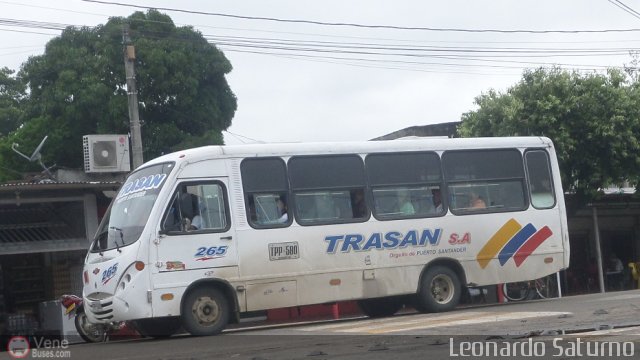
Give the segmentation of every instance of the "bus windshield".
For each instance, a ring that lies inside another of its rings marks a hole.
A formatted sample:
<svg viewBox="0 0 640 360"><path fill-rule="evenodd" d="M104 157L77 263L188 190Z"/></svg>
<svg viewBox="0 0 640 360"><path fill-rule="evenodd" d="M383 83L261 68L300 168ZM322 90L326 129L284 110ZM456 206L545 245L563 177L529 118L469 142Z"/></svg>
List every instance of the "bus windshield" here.
<svg viewBox="0 0 640 360"><path fill-rule="evenodd" d="M122 187L101 222L92 247L91 252L100 252L129 245L137 241L143 230L160 191L168 175L174 167L174 163L166 163L147 167L130 175L126 182Z"/></svg>

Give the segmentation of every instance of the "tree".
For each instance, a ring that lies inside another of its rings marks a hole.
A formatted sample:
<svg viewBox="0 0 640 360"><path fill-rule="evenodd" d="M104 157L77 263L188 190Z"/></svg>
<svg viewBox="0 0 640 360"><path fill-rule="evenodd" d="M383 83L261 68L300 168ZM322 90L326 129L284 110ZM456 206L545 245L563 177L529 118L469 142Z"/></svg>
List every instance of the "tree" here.
<svg viewBox="0 0 640 360"><path fill-rule="evenodd" d="M6 136L10 132L16 130L22 119L22 113L20 105L25 96L25 91L26 87L20 79L13 77L14 71L11 70L5 67L6 68L0 68L0 137Z"/></svg>
<svg viewBox="0 0 640 360"><path fill-rule="evenodd" d="M605 74L571 72L557 68L546 69L542 68L525 72L520 82L502 94L492 90L475 98L478 109L463 114L459 132L461 136L514 136L521 135L546 136L553 140L556 148L565 190L573 191L588 198L595 196L600 189L629 180L637 186L640 175L640 93L633 80L619 70L610 70Z"/></svg>
<svg viewBox="0 0 640 360"><path fill-rule="evenodd" d="M233 68L223 53L207 42L201 34L190 27L176 27L169 16L150 9L147 13L137 12L126 18L111 18L107 24L91 28L68 28L48 43L44 55L31 57L22 67L19 75L29 86L29 96L23 105L24 116L19 128L0 144L0 158L4 157L5 166L24 170L26 163L16 156L8 156L10 144L16 142L26 149L34 148L45 135L49 136L43 154L45 163L76 168L83 167L82 136L88 134L129 133L129 123L122 39L122 26L126 21L130 26L130 36L136 51L136 77L142 129L144 155L146 160L186 147L223 143L221 131L229 127L237 106L236 99L224 77Z"/></svg>

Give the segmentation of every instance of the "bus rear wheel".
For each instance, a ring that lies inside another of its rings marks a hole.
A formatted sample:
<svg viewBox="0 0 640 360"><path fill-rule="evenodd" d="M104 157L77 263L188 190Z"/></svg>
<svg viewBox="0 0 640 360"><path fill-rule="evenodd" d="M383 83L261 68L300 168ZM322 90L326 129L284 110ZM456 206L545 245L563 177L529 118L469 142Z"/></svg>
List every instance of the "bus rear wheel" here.
<svg viewBox="0 0 640 360"><path fill-rule="evenodd" d="M187 294L184 300L181 311L182 324L186 331L195 336L205 336L218 334L225 328L229 320L229 305L227 300L223 294L217 289L210 287L198 287Z"/></svg>
<svg viewBox="0 0 640 360"><path fill-rule="evenodd" d="M458 305L461 293L461 286L459 278L455 272L447 267L438 265L430 268L423 274L421 285L418 292L417 307L420 311L427 312L440 312L452 310Z"/></svg>
<svg viewBox="0 0 640 360"><path fill-rule="evenodd" d="M403 304L399 299L390 297L384 298L379 298L359 300L358 303L360 309L363 313L369 317L373 318L380 317L392 316L402 308Z"/></svg>

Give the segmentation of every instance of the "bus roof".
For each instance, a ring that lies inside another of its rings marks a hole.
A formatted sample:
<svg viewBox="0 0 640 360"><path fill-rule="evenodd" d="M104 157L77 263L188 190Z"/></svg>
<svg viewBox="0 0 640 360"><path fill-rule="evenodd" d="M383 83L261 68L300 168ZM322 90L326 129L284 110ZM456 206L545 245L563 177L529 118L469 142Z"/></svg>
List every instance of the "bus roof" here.
<svg viewBox="0 0 640 360"><path fill-rule="evenodd" d="M440 151L466 149L503 148L507 147L517 148L553 146L551 140L545 137L496 137L474 138L441 138L419 138L388 140L339 142L280 143L254 144L209 146L187 149L161 156L144 164L140 168L159 163L172 161L176 162L187 161L191 162L214 158L260 157L265 156L321 155L381 152L412 151Z"/></svg>

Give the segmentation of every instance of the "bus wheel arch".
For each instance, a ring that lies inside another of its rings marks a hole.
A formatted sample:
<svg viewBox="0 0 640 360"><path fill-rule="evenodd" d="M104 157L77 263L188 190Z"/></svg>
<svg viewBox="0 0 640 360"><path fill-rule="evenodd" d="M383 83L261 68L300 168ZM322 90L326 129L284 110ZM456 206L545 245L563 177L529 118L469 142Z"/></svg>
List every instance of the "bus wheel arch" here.
<svg viewBox="0 0 640 360"><path fill-rule="evenodd" d="M443 258L434 260L425 266L421 274L416 295L415 308L422 312L440 312L453 310L460 302L463 286L466 282L466 275L460 263L452 259L447 259Z"/></svg>
<svg viewBox="0 0 640 360"><path fill-rule="evenodd" d="M230 284L225 281L216 279L203 279L193 283L187 288L182 297L180 307L183 326L190 334L199 336L206 335L213 335L222 331L228 323L237 322L239 317L237 297L234 296L233 289Z"/></svg>

